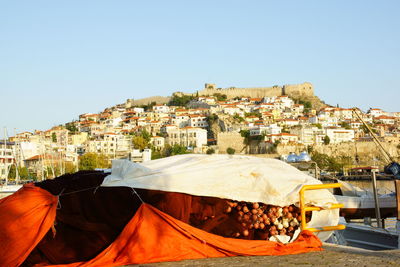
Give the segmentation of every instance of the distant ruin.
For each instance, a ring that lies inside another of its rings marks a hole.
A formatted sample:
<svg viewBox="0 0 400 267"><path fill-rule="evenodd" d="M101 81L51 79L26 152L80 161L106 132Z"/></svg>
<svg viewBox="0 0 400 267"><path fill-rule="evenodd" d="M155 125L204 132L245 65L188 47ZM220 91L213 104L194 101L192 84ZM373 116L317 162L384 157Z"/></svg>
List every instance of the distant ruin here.
<svg viewBox="0 0 400 267"><path fill-rule="evenodd" d="M305 83L293 85L289 85L266 87L244 88L238 88L234 87L226 88L217 88L215 84L207 83L205 85L205 89L198 91L198 95L201 96L213 95L217 93L221 94L225 94L228 98L241 97L261 98L265 96L269 97L276 96L287 95L291 97L297 98L301 96L304 97L314 97L314 89L312 84L306 81Z"/></svg>

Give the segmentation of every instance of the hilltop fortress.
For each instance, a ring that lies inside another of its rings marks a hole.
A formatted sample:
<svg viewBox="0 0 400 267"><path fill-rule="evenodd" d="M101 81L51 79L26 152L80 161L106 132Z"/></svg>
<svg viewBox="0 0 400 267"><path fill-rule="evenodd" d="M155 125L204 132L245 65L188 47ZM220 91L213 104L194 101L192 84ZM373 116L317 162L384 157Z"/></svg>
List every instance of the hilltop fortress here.
<svg viewBox="0 0 400 267"><path fill-rule="evenodd" d="M266 87L244 88L238 88L234 87L226 88L217 88L215 84L206 83L203 90L198 91L198 96L203 96L212 95L217 93L221 94L225 94L229 98L239 97L243 97L260 98L266 96L268 97L286 95L296 98L303 97L314 97L314 89L312 84L306 81L305 83L293 85L289 85Z"/></svg>

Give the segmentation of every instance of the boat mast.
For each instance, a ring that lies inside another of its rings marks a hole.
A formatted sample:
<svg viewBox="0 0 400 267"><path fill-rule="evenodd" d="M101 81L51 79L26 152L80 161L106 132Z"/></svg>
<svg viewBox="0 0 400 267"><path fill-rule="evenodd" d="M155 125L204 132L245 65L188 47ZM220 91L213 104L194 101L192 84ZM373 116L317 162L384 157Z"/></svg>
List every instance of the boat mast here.
<svg viewBox="0 0 400 267"><path fill-rule="evenodd" d="M4 142L3 146L4 148L3 153L4 159L3 163L4 161L5 177L5 185L8 185L8 168L6 162L6 147L7 149L6 142L7 144L6 135L6 127L4 127Z"/></svg>
<svg viewBox="0 0 400 267"><path fill-rule="evenodd" d="M12 148L11 150L12 156L14 157L15 169L15 181L17 185L19 181L20 180L18 168L17 158L16 151L15 152ZM8 138L8 133L6 128L5 132L7 140ZM16 150L17 144L17 143L16 141L14 145L14 146ZM11 148L11 145L10 146Z"/></svg>

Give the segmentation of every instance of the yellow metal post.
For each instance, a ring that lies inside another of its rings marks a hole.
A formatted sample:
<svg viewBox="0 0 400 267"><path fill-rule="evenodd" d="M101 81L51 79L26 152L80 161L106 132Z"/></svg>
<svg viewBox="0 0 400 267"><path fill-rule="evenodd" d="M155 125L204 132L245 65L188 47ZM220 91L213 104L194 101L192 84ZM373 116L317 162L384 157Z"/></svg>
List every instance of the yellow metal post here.
<svg viewBox="0 0 400 267"><path fill-rule="evenodd" d="M318 228L307 228L306 219L306 211L317 211L324 210L324 208L318 207L306 207L306 204L304 200L304 195L305 191L310 190L326 189L331 188L338 188L342 185L339 183L334 183L332 184L326 184L308 185L304 185L301 189L299 193L300 199L301 221L301 226L302 230L308 230L313 232L328 231L337 230L341 230L345 229L345 226L340 224L335 226L325 226ZM333 204L328 208L326 209L339 209L343 207L344 205L339 203L337 204Z"/></svg>

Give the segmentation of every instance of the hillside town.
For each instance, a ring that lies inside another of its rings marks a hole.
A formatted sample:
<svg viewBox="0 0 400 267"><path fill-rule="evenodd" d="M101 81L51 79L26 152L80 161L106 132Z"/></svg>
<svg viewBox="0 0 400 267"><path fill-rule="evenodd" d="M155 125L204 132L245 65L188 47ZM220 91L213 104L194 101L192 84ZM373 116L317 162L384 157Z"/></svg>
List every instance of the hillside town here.
<svg viewBox="0 0 400 267"><path fill-rule="evenodd" d="M76 120L44 131L25 132L17 133L13 136L7 136L0 143L0 179L6 179L12 170L20 176L24 175L36 181L57 176L66 172L73 172L83 168L79 161L86 155L102 155L106 161L106 165L97 167L109 167L112 159L128 159L134 162L142 162L181 153L275 154L279 156L285 151L309 151L318 146L349 144L353 148L355 143L371 142L371 136L351 109L325 105L317 110L310 101L293 98L287 95L267 96L261 98L241 97L228 98L222 93L203 96L174 93L168 103L158 104L154 102L143 105L136 105L134 99L128 99L125 103L106 108L102 112L81 114ZM378 108L371 108L365 112L360 111L363 120L368 123L379 138L384 142L399 143L400 131L400 112L386 112Z"/></svg>

